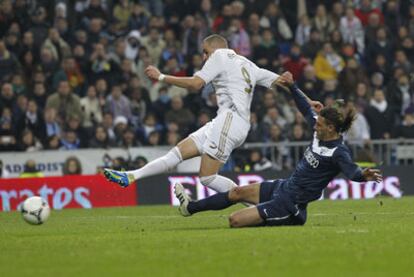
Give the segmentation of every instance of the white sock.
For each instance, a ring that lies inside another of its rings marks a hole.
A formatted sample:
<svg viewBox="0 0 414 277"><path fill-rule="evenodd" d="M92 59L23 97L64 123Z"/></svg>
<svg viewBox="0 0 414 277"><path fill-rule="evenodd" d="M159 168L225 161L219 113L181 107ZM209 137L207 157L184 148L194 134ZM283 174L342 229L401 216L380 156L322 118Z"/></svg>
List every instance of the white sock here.
<svg viewBox="0 0 414 277"><path fill-rule="evenodd" d="M200 181L203 185L208 187L218 192L226 192L230 190L232 188L237 186L232 180L223 176L217 175L213 175L209 176L204 176L200 177Z"/></svg>
<svg viewBox="0 0 414 277"><path fill-rule="evenodd" d="M182 161L182 157L180 152L178 148L174 146L174 148L170 150L167 154L161 157L150 162L143 167L139 169L125 172L134 176L135 180L154 175L166 172L176 167Z"/></svg>

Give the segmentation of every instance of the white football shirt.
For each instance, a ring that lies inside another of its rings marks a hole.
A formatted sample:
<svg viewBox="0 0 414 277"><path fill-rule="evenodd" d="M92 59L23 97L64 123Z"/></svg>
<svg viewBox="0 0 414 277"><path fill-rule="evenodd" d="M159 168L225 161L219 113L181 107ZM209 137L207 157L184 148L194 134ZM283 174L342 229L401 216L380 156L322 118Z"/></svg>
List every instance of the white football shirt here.
<svg viewBox="0 0 414 277"><path fill-rule="evenodd" d="M240 116L249 121L250 119L250 108L253 96L254 86L258 85L270 88L272 83L280 76L268 70L260 68L246 58L237 54L232 49L217 49L210 56L200 71L197 72L193 75L199 77L207 83L212 82L217 96L218 110L218 114L222 111L229 108L236 109Z"/></svg>

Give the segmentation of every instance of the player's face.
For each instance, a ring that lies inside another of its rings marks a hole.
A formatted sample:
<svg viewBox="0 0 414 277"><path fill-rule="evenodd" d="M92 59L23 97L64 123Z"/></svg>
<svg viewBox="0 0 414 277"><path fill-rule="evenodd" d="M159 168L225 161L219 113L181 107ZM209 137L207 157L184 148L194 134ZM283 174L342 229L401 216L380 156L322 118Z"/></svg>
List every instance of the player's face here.
<svg viewBox="0 0 414 277"><path fill-rule="evenodd" d="M204 42L203 45L203 61L205 62L210 56L214 51L215 49L208 44L209 43Z"/></svg>
<svg viewBox="0 0 414 277"><path fill-rule="evenodd" d="M314 129L316 131L318 140L319 139L322 140L326 139L329 135L330 131L330 126L327 122L326 119L321 116L318 116Z"/></svg>

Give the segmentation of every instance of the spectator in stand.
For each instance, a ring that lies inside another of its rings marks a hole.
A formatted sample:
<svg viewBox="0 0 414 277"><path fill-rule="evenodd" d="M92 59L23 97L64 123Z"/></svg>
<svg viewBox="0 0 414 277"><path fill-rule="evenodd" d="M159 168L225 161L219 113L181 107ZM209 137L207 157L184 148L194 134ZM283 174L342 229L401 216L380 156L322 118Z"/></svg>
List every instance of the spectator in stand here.
<svg viewBox="0 0 414 277"><path fill-rule="evenodd" d="M163 130L163 126L158 121L156 116L152 113L148 113L144 119L143 122L142 126L138 129L139 140L142 141L148 141L149 134L154 131L161 131Z"/></svg>
<svg viewBox="0 0 414 277"><path fill-rule="evenodd" d="M407 73L412 72L413 67L414 68L408 59L406 53L401 49L395 51L395 57L393 67L396 68L401 68Z"/></svg>
<svg viewBox="0 0 414 277"><path fill-rule="evenodd" d="M302 46L307 42L310 40L310 35L312 27L309 17L305 14L300 17L299 23L296 29L295 36L295 43L296 43L300 46Z"/></svg>
<svg viewBox="0 0 414 277"><path fill-rule="evenodd" d="M320 94L323 86L323 82L319 79L316 76L315 67L309 64L305 66L304 71L302 76L298 81L298 86L312 99L321 99L321 95Z"/></svg>
<svg viewBox="0 0 414 277"><path fill-rule="evenodd" d="M151 28L149 31L148 35L142 38L141 41L142 45L146 48L148 52L153 64L157 67L160 60L161 54L166 45L165 41L163 39L160 34L160 31L156 28Z"/></svg>
<svg viewBox="0 0 414 277"><path fill-rule="evenodd" d="M370 14L368 20L368 24L365 28L365 45L370 45L368 44L376 40L376 34L378 30L382 25L381 23L381 19L379 15L375 13L371 13L373 14Z"/></svg>
<svg viewBox="0 0 414 277"><path fill-rule="evenodd" d="M47 137L45 143L44 142L45 148L45 149L52 150L59 150L61 146L60 139L60 137L56 135L52 135L54 136Z"/></svg>
<svg viewBox="0 0 414 277"><path fill-rule="evenodd" d="M354 10L351 8L346 8L346 14L341 19L339 28L341 32L342 36L344 42L349 43L355 46L357 50L360 54L364 53L365 46L364 35L364 31L363 27L359 18L355 16Z"/></svg>
<svg viewBox="0 0 414 277"><path fill-rule="evenodd" d="M34 136L32 131L28 129L26 129L21 133L21 137L19 139L16 147L18 151L33 152L43 149L43 147L39 140Z"/></svg>
<svg viewBox="0 0 414 277"><path fill-rule="evenodd" d="M116 22L115 27L120 33L124 33L127 29L128 23L129 16L130 17L132 5L129 0L121 0L116 4L115 5L113 11L113 18L117 23Z"/></svg>
<svg viewBox="0 0 414 277"><path fill-rule="evenodd" d="M28 101L27 97L24 95L22 94L17 96L16 102L12 110L13 114L17 121L26 113Z"/></svg>
<svg viewBox="0 0 414 277"><path fill-rule="evenodd" d="M113 116L115 118L119 117L117 116L122 116L128 119L128 120L132 117L130 100L124 95L123 94L121 86L117 85L113 85L111 89L111 94L107 96L106 103L106 110L110 112Z"/></svg>
<svg viewBox="0 0 414 277"><path fill-rule="evenodd" d="M32 98L28 103L26 112L17 120L16 125L16 135L21 138L21 132L26 129L32 130L34 136L42 141L45 141L45 122L43 118L42 114L35 101Z"/></svg>
<svg viewBox="0 0 414 277"><path fill-rule="evenodd" d="M368 83L368 78L364 69L360 66L355 58L349 58L346 62L346 66L339 75L338 82L339 80L339 84L343 98L347 99L356 92L356 88L358 83Z"/></svg>
<svg viewBox="0 0 414 277"><path fill-rule="evenodd" d="M356 105L361 107L362 111L363 111L369 106L370 96L370 92L367 84L365 83L358 83L356 87L356 91L354 95L351 98Z"/></svg>
<svg viewBox="0 0 414 277"><path fill-rule="evenodd" d="M180 131L180 132L184 137L190 131L190 127L192 123L195 119L195 117L188 108L184 107L183 101L181 97L179 96L174 96L171 100L171 110L168 111L165 116L165 120L167 124L170 122L175 122L179 125Z"/></svg>
<svg viewBox="0 0 414 277"><path fill-rule="evenodd" d="M374 14L378 16L382 25L383 21L384 22L383 16L380 9L378 8L374 8L371 2L373 1L369 0L361 0L361 3L359 8L355 10L355 14L359 19L364 27L368 25L369 20L370 16Z"/></svg>
<svg viewBox="0 0 414 277"><path fill-rule="evenodd" d="M110 138L104 126L100 125L98 125L95 129L94 135L90 141L88 146L91 148L99 148L108 149L112 147L115 147L116 145L115 141Z"/></svg>
<svg viewBox="0 0 414 277"><path fill-rule="evenodd" d="M246 166L254 171L262 171L272 169L273 166L271 161L269 160L264 156L263 155L261 151L257 149L253 149L249 154L248 164L244 166L246 170Z"/></svg>
<svg viewBox="0 0 414 277"><path fill-rule="evenodd" d="M385 57L387 61L391 61L392 59L392 55L394 47L392 44L391 40L387 37L387 32L385 28L381 27L377 30L376 35L376 39L369 44L366 50L365 54L368 65L372 65L374 62L377 56L381 54Z"/></svg>
<svg viewBox="0 0 414 277"><path fill-rule="evenodd" d="M218 33L220 33L228 29L230 25L232 16L233 16L233 12L231 6L225 3L222 7L220 14L215 18L212 27L213 32ZM186 22L184 19L184 24L186 24ZM188 21L187 24L188 26Z"/></svg>
<svg viewBox="0 0 414 277"><path fill-rule="evenodd" d="M78 115L72 115L67 121L65 125L67 130L70 130L75 132L77 137L79 140L79 148L84 148L87 146L88 142L88 131L81 125L82 121Z"/></svg>
<svg viewBox="0 0 414 277"><path fill-rule="evenodd" d="M414 36L414 6L412 3L409 8L409 15L406 21L407 21L406 24L408 26L409 32L411 37Z"/></svg>
<svg viewBox="0 0 414 277"><path fill-rule="evenodd" d="M62 173L64 176L71 175L81 175L82 173L82 166L80 160L75 156L69 156L65 161L62 168Z"/></svg>
<svg viewBox="0 0 414 277"><path fill-rule="evenodd" d="M14 130L13 131L13 126L12 122L13 122L12 112L10 108L6 107L2 109L0 120L0 151L12 151L16 150L16 145L17 141Z"/></svg>
<svg viewBox="0 0 414 277"><path fill-rule="evenodd" d="M267 150L266 157L271 160L272 160L273 166L274 169L279 170L286 168L287 154L288 156L287 149L280 144L278 146L270 148ZM279 143L284 141L285 139L282 133L281 128L276 124L274 124L270 126L269 131L269 135L267 141L269 143Z"/></svg>
<svg viewBox="0 0 414 277"><path fill-rule="evenodd" d="M98 18L104 21L108 20L109 16L106 9L104 7L100 0L90 0L89 5L83 12L82 17L83 17L85 21L84 23L88 24L92 19L97 18Z"/></svg>
<svg viewBox="0 0 414 277"><path fill-rule="evenodd" d="M100 100L97 96L97 92L95 86L89 86L87 90L86 96L81 99L80 102L81 106L84 116L82 124L83 127L87 128L91 128L98 124L102 122L102 113Z"/></svg>
<svg viewBox="0 0 414 277"><path fill-rule="evenodd" d="M384 22L392 34L396 34L398 30L398 28L402 23L402 18L401 13L399 10L399 3L397 2L406 2L404 1L389 0L385 2L385 7L383 11L384 15Z"/></svg>
<svg viewBox="0 0 414 277"><path fill-rule="evenodd" d="M150 146L156 147L161 145L161 136L160 132L156 131L154 131L149 134L148 139L147 145Z"/></svg>
<svg viewBox="0 0 414 277"><path fill-rule="evenodd" d="M33 92L29 91L28 96L29 94L29 98L33 99L36 103L38 105L39 109L43 110L45 108L47 99L47 93L45 84L42 82L35 82L33 86Z"/></svg>
<svg viewBox="0 0 414 277"><path fill-rule="evenodd" d="M251 52L250 39L249 35L243 27L241 19L237 18L232 18L231 23L229 30L228 29L229 35L228 34L229 42L229 46L233 49L239 54L246 57L250 57Z"/></svg>
<svg viewBox="0 0 414 277"><path fill-rule="evenodd" d="M249 35L249 36L256 35L260 35L262 31L262 28L260 24L260 16L256 13L251 13L249 16L248 23L247 21L247 26L246 30Z"/></svg>
<svg viewBox="0 0 414 277"><path fill-rule="evenodd" d="M69 57L71 54L71 49L67 42L62 39L57 29L52 27L48 31L48 36L47 38L44 42L41 48L50 50L55 60L62 61L64 57Z"/></svg>
<svg viewBox="0 0 414 277"><path fill-rule="evenodd" d="M12 109L15 105L16 100L16 96L14 92L14 90L11 84L9 83L4 83L1 87L0 104L0 108L4 108L6 107L10 109Z"/></svg>
<svg viewBox="0 0 414 277"><path fill-rule="evenodd" d="M370 101L370 105L365 111L365 116L367 120L370 127L370 135L372 139L389 139L391 134L391 130L394 123L393 112L388 103L384 95L384 91L380 89L376 89Z"/></svg>
<svg viewBox="0 0 414 277"><path fill-rule="evenodd" d="M40 48L41 45L47 37L48 35L48 30L50 27L50 25L47 21L48 17L47 12L45 8L41 6L38 6L34 12L31 18L31 20L30 27L28 31L32 32L34 37L34 42L35 46Z"/></svg>
<svg viewBox="0 0 414 277"><path fill-rule="evenodd" d="M314 65L317 78L318 78L324 81L329 80L333 80L337 79L338 75L344 67L345 63L341 56L336 53L332 47L331 43L325 42L322 49L318 54L314 61Z"/></svg>
<svg viewBox="0 0 414 277"><path fill-rule="evenodd" d="M44 177L44 173L39 170L35 161L31 159L29 161L28 159L24 165L24 170L20 175L19 177L22 178L35 178Z"/></svg>
<svg viewBox="0 0 414 277"><path fill-rule="evenodd" d="M80 148L80 141L78 137L77 138L77 133L73 130L68 129L64 131L63 134L62 138L60 140L61 148L59 149L64 150L76 150Z"/></svg>
<svg viewBox="0 0 414 277"><path fill-rule="evenodd" d="M61 135L61 130L60 126L58 122L56 109L50 107L45 109L44 113L45 129L45 137L48 138L52 136L55 136L60 137Z"/></svg>
<svg viewBox="0 0 414 277"><path fill-rule="evenodd" d="M265 26L270 28L275 35L276 40L282 42L291 40L293 37L293 33L284 16L280 10L278 5L275 3L269 3L261 19L261 24Z"/></svg>
<svg viewBox="0 0 414 277"><path fill-rule="evenodd" d="M266 113L264 117L263 118L263 123L268 125L268 127L272 126L273 125L278 125L282 130L287 123L286 119L280 114L279 110L275 107L271 107L269 108L268 108Z"/></svg>
<svg viewBox="0 0 414 277"><path fill-rule="evenodd" d="M79 96L75 95L72 91L68 81L64 80L60 80L58 85L57 92L51 95L47 99L46 108L52 108L57 111L58 119L59 121L64 122L69 118L76 115L83 118L83 115L81 107L80 100Z"/></svg>
<svg viewBox="0 0 414 277"><path fill-rule="evenodd" d="M285 70L291 72L295 80L297 80L301 78L305 67L308 63L308 60L303 57L302 55L300 46L296 44L293 44L290 50L290 54L283 62L283 66Z"/></svg>
<svg viewBox="0 0 414 277"><path fill-rule="evenodd" d="M203 38L208 34L207 26L205 22L202 17L198 16L193 16L189 15L184 18L182 31L183 35L182 52L187 58L197 53L201 52ZM222 31L226 31L229 29L225 29Z"/></svg>
<svg viewBox="0 0 414 277"><path fill-rule="evenodd" d="M166 139L165 144L169 146L175 146L180 142L182 138L179 134L178 132L174 131L168 131L166 135Z"/></svg>
<svg viewBox="0 0 414 277"><path fill-rule="evenodd" d="M148 163L148 161L145 157L141 156L137 156L134 161L130 168L138 169L144 166Z"/></svg>
<svg viewBox="0 0 414 277"><path fill-rule="evenodd" d="M371 138L370 135L370 127L366 118L364 114L363 113L364 111L362 106L355 103L351 100L347 102L347 104L346 109L350 109L354 107L356 108L356 112L355 119L351 127L348 131L344 136L344 139L350 141L356 142L360 147L369 143Z"/></svg>
<svg viewBox="0 0 414 277"><path fill-rule="evenodd" d="M341 1L337 1L333 4L332 8L332 12L331 17L336 27L337 27L340 25L340 21L345 12L345 7L343 2Z"/></svg>
<svg viewBox="0 0 414 277"><path fill-rule="evenodd" d="M317 7L316 14L312 21L312 27L319 31L322 40L324 41L328 40L329 37L331 32L335 29L335 25L333 21L327 13L325 5L321 4L320 3Z"/></svg>
<svg viewBox="0 0 414 277"><path fill-rule="evenodd" d="M276 71L279 64L278 58L279 52L279 48L273 35L272 30L268 28L263 30L262 35L262 40L260 44L253 49L253 59L257 64L257 65L272 71Z"/></svg>
<svg viewBox="0 0 414 277"><path fill-rule="evenodd" d="M107 112L103 114L103 119L102 124L105 129L107 133L109 138L115 141L116 137L114 129L115 125L114 123L114 119L112 114L108 112ZM122 118L121 116L120 118Z"/></svg>
<svg viewBox="0 0 414 277"><path fill-rule="evenodd" d="M94 46L94 49L90 57L89 71L90 73L89 77L91 82L95 82L99 79L104 79L110 84L114 81L114 77L116 77L116 73L118 69L116 63L112 61L106 51L104 45L100 43L96 43Z"/></svg>
<svg viewBox="0 0 414 277"><path fill-rule="evenodd" d="M123 131L122 137L122 141L120 142L119 146L123 148L128 149L132 147L136 147L141 145L141 143L140 141L136 139L134 130L130 128L127 128L127 129Z"/></svg>
<svg viewBox="0 0 414 277"><path fill-rule="evenodd" d="M83 86L85 82L85 77L76 61L73 57L65 57L62 62L62 69L55 73L53 77L53 85L55 88L60 80L67 80L73 92L79 96L84 94L84 88Z"/></svg>
<svg viewBox="0 0 414 277"><path fill-rule="evenodd" d="M410 61L414 60L414 38L412 37L407 37L403 39L401 44L401 48L404 52L406 55L409 61ZM412 65L411 66L412 68Z"/></svg>
<svg viewBox="0 0 414 277"><path fill-rule="evenodd" d="M316 56L321 49L323 45L323 43L320 37L320 35L319 31L315 29L311 29L309 40L302 46L302 53L303 53L305 57L309 58L312 60L314 60Z"/></svg>
<svg viewBox="0 0 414 277"><path fill-rule="evenodd" d="M414 106L411 106L405 110L404 116L402 122L395 128L393 133L393 137L398 138L406 138L413 139L414 137Z"/></svg>
<svg viewBox="0 0 414 277"><path fill-rule="evenodd" d="M405 111L413 105L414 101L414 88L410 86L410 82L408 74L403 73L403 74L399 76L397 82L390 84L387 90L387 100L391 109L392 109L394 117L398 118L401 120L405 114Z"/></svg>
<svg viewBox="0 0 414 277"><path fill-rule="evenodd" d="M119 145L122 141L122 137L125 130L128 129L128 121L126 117L122 116L118 116L114 119L113 124L113 129L115 137L115 140Z"/></svg>
<svg viewBox="0 0 414 277"><path fill-rule="evenodd" d="M128 29L129 31L136 30L140 32L141 33L145 33L149 19L149 14L144 8L141 3L133 3L131 13L128 19Z"/></svg>
<svg viewBox="0 0 414 277"><path fill-rule="evenodd" d="M256 112L251 112L250 118L250 122L251 126L248 134L246 140L246 142L255 142L264 141L265 137L265 132L266 128L262 122L263 121L259 121L258 117Z"/></svg>

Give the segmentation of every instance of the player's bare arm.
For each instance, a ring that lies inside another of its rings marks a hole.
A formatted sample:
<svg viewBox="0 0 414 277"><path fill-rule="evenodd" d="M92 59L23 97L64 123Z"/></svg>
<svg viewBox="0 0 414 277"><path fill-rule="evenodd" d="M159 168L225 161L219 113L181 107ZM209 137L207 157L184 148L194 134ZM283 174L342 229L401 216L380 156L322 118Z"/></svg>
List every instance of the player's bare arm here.
<svg viewBox="0 0 414 277"><path fill-rule="evenodd" d="M178 77L169 75L165 75L160 72L159 69L154 66L148 66L145 70L146 75L150 78L154 80L157 80L162 81L168 84L196 91L196 90L200 90L205 84L204 80L197 76L189 77Z"/></svg>

